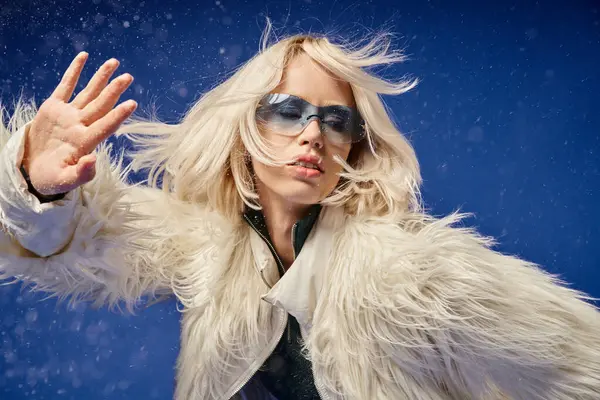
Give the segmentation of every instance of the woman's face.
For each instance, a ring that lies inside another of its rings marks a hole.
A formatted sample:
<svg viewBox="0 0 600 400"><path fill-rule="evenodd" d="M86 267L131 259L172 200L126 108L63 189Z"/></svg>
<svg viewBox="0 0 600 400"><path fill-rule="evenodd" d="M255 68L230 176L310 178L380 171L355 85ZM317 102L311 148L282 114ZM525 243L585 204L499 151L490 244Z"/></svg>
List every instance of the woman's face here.
<svg viewBox="0 0 600 400"><path fill-rule="evenodd" d="M330 194L336 186L339 180L338 174L342 168L332 160L335 154L346 160L350 152L351 143L332 142L321 130L318 119L314 119L305 126L304 130L293 136L258 125L262 135L272 147L276 155L282 160L295 160L299 157L308 156L320 161L318 170L294 164L279 166L268 166L253 158L252 163L256 177L259 193L268 197L277 196L288 202L300 205L316 204ZM354 98L349 84L337 79L306 55L301 54L288 64L281 83L273 93L289 94L303 99L316 106L340 105L354 108Z"/></svg>

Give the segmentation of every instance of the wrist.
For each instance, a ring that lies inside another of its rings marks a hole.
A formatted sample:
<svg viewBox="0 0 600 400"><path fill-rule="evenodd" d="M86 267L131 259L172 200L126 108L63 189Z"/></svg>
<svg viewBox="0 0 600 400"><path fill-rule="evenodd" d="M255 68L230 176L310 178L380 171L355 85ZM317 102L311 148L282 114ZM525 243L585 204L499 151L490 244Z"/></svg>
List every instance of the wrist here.
<svg viewBox="0 0 600 400"><path fill-rule="evenodd" d="M62 193L51 195L45 195L38 192L32 184L29 176L23 164L20 165L20 171L27 184L28 190L33 195L42 203L46 203L55 201L63 199L67 193Z"/></svg>

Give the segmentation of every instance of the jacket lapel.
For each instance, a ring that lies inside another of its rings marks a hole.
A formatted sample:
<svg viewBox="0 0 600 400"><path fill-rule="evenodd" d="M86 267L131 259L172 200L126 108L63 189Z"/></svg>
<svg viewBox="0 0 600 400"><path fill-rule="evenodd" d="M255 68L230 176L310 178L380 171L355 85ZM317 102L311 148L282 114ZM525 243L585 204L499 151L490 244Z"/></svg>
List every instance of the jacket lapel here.
<svg viewBox="0 0 600 400"><path fill-rule="evenodd" d="M308 235L301 251L292 265L286 273L271 289L267 294L261 298L274 306L285 310L296 318L300 324L305 338L312 325L312 315L317 305L324 281L324 277L328 264L333 244L333 238L335 230L343 217L340 208L325 208L321 214L315 226Z"/></svg>

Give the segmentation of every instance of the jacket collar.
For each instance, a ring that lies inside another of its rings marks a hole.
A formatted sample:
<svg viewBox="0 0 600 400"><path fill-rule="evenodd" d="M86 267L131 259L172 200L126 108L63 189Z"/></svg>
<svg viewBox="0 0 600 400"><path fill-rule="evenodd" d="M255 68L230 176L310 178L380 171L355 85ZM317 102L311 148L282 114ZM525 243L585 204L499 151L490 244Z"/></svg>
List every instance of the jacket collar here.
<svg viewBox="0 0 600 400"><path fill-rule="evenodd" d="M302 334L304 338L312 326L312 317L318 304L330 261L330 256L334 246L334 237L344 220L343 210L339 207L325 207L318 218L315 228L308 235L302 251L297 257L290 268L269 290L261 299L276 307L283 309L295 317L302 327ZM253 244L256 254L264 254L259 258L263 260L267 245L258 237L261 235L253 235Z"/></svg>
<svg viewBox="0 0 600 400"><path fill-rule="evenodd" d="M295 223L292 228L292 242L295 256L299 255L311 231L319 217L322 207L319 203L311 206L306 216ZM284 267L281 262L279 257L276 253L267 228L265 217L261 210L255 210L247 206L242 218L256 231L267 244L278 265L280 276L284 274Z"/></svg>

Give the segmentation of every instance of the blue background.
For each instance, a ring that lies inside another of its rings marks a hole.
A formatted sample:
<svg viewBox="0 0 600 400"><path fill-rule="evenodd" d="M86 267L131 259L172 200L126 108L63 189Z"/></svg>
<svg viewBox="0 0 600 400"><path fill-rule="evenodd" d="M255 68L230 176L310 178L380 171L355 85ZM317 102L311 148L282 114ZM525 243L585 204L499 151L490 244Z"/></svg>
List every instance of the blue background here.
<svg viewBox="0 0 600 400"><path fill-rule="evenodd" d="M469 222L484 233L499 238L500 249L536 262L594 296L600 297L599 247L600 197L600 4L593 1L505 1L487 5L458 1L370 2L326 1L212 1L202 5L180 1L0 1L0 97L7 106L20 92L40 102L49 95L74 55L82 49L91 53L81 82L85 84L100 65L111 56L121 60L120 72L130 72L136 80L124 97L137 99L142 108L153 102L160 106L159 115L166 121L175 121L202 91L223 80L231 69L256 52L265 16L270 16L280 32L333 31L341 35L358 35L385 27L397 34L394 45L405 49L411 61L385 70L385 77L409 74L422 80L417 90L398 98L387 98L398 123L417 149L424 177L424 200L433 214L445 214L457 208L476 214ZM19 290L17 285L0 286L0 399L170 399L173 392L180 319L173 300L157 305L134 316L121 316L80 306L73 310Z"/></svg>

